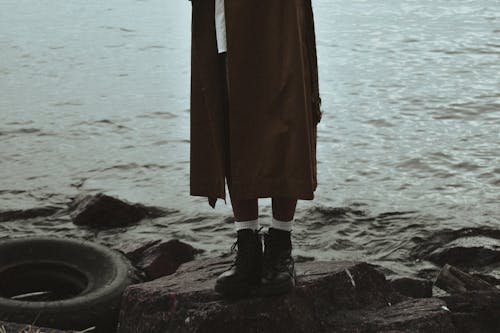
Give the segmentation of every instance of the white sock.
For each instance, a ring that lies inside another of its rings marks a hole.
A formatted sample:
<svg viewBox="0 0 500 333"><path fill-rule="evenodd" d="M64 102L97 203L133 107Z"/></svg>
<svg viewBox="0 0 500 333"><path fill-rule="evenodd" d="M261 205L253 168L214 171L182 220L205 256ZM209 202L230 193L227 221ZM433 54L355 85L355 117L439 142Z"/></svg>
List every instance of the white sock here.
<svg viewBox="0 0 500 333"><path fill-rule="evenodd" d="M259 227L259 220L258 218L254 220L242 221L236 221L234 222L236 231L243 229L248 229L257 230Z"/></svg>
<svg viewBox="0 0 500 333"><path fill-rule="evenodd" d="M292 226L293 218L289 221L282 221L278 220L273 217L272 218L271 227L275 229L283 230L286 231L290 231L292 230Z"/></svg>

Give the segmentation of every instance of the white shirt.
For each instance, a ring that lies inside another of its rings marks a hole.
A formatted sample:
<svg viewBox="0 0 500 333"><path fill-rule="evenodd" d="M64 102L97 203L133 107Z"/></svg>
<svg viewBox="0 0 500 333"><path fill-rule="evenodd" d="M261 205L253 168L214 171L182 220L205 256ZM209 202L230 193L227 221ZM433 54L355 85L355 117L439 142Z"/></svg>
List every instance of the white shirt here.
<svg viewBox="0 0 500 333"><path fill-rule="evenodd" d="M226 29L224 9L224 0L215 0L215 19L216 35L218 51L220 53L227 51L226 38Z"/></svg>

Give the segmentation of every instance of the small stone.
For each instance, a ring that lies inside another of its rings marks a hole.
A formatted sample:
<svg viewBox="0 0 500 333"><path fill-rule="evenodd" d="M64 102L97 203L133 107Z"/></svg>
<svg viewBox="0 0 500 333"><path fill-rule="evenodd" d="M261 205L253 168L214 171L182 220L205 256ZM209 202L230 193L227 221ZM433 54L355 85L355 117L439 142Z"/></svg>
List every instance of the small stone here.
<svg viewBox="0 0 500 333"><path fill-rule="evenodd" d="M166 241L156 240L133 246L129 244L121 244L115 248L125 254L131 261L134 266L139 268L146 273L147 280L151 280L174 273L181 264L193 260L196 254L203 252L202 250L196 249L191 245L176 239Z"/></svg>

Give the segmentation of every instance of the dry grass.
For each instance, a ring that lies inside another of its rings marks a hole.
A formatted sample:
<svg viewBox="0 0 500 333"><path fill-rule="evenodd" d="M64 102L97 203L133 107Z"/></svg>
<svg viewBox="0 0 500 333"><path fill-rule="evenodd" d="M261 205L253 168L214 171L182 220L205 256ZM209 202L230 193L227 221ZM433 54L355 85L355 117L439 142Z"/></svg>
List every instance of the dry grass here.
<svg viewBox="0 0 500 333"><path fill-rule="evenodd" d="M46 331L42 331L38 328L33 328L29 323L28 325L22 328L17 332L15 333L52 333L56 332L54 330ZM90 327L86 329L81 331L74 331L78 333L91 332L93 331L95 327ZM7 331L3 325L0 325L0 333L11 333Z"/></svg>
<svg viewBox="0 0 500 333"><path fill-rule="evenodd" d="M46 331L42 331L38 328L33 328L32 326L36 321L38 318L40 314L40 312L39 312L34 320L32 324L28 324L19 331L17 332L7 332L4 326L0 324L0 333L53 333L56 331L52 330ZM72 330L76 333L83 333L90 332L94 331L95 327L96 326L93 326L80 331L74 330Z"/></svg>
<svg viewBox="0 0 500 333"><path fill-rule="evenodd" d="M35 330L31 325L27 325L27 326L23 328L19 331L17 332L20 333L46 333L44 332L43 332L39 329L37 329ZM7 333L7 332L4 326L2 324L0 327L0 333ZM51 333L49 332L47 332L47 333Z"/></svg>

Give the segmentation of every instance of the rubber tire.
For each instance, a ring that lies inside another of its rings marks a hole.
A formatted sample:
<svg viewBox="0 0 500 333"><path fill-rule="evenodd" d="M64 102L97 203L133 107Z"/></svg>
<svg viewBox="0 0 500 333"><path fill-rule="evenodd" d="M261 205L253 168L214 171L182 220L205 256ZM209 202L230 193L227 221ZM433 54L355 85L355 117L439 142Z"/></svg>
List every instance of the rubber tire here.
<svg viewBox="0 0 500 333"><path fill-rule="evenodd" d="M0 277L5 270L14 265L25 262L42 265L45 263L63 265L84 274L88 282L85 289L75 296L70 298L48 301L33 301L12 299L0 294L0 319L6 321L30 324L65 330L81 330L93 326L97 327L90 332L108 333L115 332L117 325L122 293L127 286L140 282L138 272L128 259L120 252L100 244L85 240L68 238L61 238L46 236L8 239L0 241Z"/></svg>

